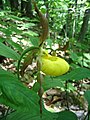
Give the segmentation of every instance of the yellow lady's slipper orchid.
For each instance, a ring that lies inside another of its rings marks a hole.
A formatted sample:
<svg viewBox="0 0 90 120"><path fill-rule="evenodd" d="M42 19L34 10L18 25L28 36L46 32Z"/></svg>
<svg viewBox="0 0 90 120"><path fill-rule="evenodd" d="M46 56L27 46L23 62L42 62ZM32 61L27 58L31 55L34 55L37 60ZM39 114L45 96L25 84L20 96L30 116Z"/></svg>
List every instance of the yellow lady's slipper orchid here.
<svg viewBox="0 0 90 120"><path fill-rule="evenodd" d="M47 75L54 76L59 76L66 73L69 69L69 65L64 59L54 56L52 56L46 52L45 51L41 58L41 63L42 63L41 67L41 71Z"/></svg>

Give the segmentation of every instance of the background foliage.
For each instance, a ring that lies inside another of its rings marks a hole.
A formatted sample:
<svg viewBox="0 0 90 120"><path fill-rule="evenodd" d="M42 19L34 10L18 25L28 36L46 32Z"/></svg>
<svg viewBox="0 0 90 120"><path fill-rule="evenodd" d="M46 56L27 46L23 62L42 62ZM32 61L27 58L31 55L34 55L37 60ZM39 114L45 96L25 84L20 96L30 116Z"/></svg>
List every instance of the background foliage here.
<svg viewBox="0 0 90 120"><path fill-rule="evenodd" d="M33 54L38 51L31 52L31 47L38 47L39 43L39 36L41 32L39 19L35 11L31 0L14 0L16 1L8 0L1 0L0 3L0 104L6 105L6 109L5 113L0 116L0 119L3 120L31 120L60 120L58 119L65 120L76 120L78 119L75 113L74 113L67 108L69 107L65 105L66 109L57 113L50 112L44 108L44 101L42 104L42 118L40 112L40 105L39 101L40 97L37 93L41 85L37 81L37 72L36 68L32 70L28 77L27 77L27 81L22 79L22 77L20 81L17 75L17 68L18 62L21 58L20 70L23 65L24 61L28 61L26 56L26 51L28 51L31 59L32 59ZM59 87L57 88L63 89L66 94L66 98L67 104L68 102L67 96L68 98L69 96L66 92L78 92L78 88L76 91L74 84L78 84L82 85L85 80L89 83L90 77L90 5L89 0L75 0L71 1L67 0L37 0L37 5L43 14L47 17L49 24L49 33L48 37L45 42L44 48L48 50L52 54L56 54L61 57L67 60L70 65L70 70L67 74L57 77L44 76L44 81L42 84L44 91L49 89ZM89 115L90 109L90 92L89 88L83 90L84 93L83 96L88 102L88 107L87 114L84 119L90 119ZM29 89L26 83L31 82L32 77L36 81L33 87ZM14 70L9 68L10 64L13 64ZM32 61L35 63L35 59ZM30 65L32 63L29 60ZM9 63L7 62L9 59ZM29 51L28 47L30 48ZM26 74L27 75L27 71Z"/></svg>

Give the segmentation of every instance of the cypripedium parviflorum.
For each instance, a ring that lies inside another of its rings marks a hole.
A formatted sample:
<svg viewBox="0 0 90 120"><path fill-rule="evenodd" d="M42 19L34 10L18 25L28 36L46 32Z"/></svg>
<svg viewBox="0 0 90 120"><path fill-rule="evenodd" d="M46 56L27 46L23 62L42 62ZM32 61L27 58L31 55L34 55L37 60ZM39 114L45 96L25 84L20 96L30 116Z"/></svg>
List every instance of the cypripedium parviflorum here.
<svg viewBox="0 0 90 120"><path fill-rule="evenodd" d="M47 51L43 51L43 53L41 57L41 65L42 63L41 67L41 71L47 75L54 76L59 76L66 73L66 71L67 73L69 69L69 65L64 59L54 56L53 56L49 54L48 53Z"/></svg>

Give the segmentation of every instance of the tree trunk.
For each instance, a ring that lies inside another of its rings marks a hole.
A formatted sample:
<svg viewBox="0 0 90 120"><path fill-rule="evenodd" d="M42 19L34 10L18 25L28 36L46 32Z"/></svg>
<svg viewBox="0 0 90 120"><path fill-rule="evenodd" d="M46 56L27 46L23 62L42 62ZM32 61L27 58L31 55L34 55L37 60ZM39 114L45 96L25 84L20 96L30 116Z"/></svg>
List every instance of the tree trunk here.
<svg viewBox="0 0 90 120"><path fill-rule="evenodd" d="M2 0L0 0L0 10L4 9L3 8L3 4Z"/></svg>
<svg viewBox="0 0 90 120"><path fill-rule="evenodd" d="M85 12L83 19L83 21L79 35L78 40L81 41L83 40L87 31L89 19L90 17L90 9L86 9Z"/></svg>
<svg viewBox="0 0 90 120"><path fill-rule="evenodd" d="M32 17L33 16L32 9L32 7L31 0L26 0L28 1L21 0L21 10L22 14L27 15L25 16Z"/></svg>
<svg viewBox="0 0 90 120"><path fill-rule="evenodd" d="M19 4L18 0L8 0L10 1L11 11L19 10L18 9Z"/></svg>

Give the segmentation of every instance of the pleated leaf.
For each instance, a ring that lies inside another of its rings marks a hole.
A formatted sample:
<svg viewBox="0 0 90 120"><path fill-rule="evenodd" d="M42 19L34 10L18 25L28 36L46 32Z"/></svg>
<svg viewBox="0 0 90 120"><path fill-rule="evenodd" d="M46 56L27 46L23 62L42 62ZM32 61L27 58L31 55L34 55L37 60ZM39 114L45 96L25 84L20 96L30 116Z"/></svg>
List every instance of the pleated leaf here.
<svg viewBox="0 0 90 120"><path fill-rule="evenodd" d="M11 58L15 60L19 60L20 57L18 53L17 53L12 49L8 47L2 43L0 41L0 55L4 56L8 58Z"/></svg>
<svg viewBox="0 0 90 120"><path fill-rule="evenodd" d="M42 118L40 114L36 114L32 112L33 113L20 111L19 112L15 112L10 114L7 118L6 120L78 120L77 116L75 116L77 115L70 111L63 111L59 113L51 113L47 111L48 112L44 111L42 114Z"/></svg>
<svg viewBox="0 0 90 120"><path fill-rule="evenodd" d="M30 113L31 112L26 112L20 111L22 112L16 112L9 115L6 120L58 120L57 117L58 119L58 114L54 113L46 112L44 111L42 115L42 118L40 114L35 114L34 112Z"/></svg>
<svg viewBox="0 0 90 120"><path fill-rule="evenodd" d="M75 116L77 115L70 111L63 111L61 112L60 112L57 120L78 120L77 116Z"/></svg>
<svg viewBox="0 0 90 120"><path fill-rule="evenodd" d="M67 74L56 78L57 79L61 79L66 81L67 80L81 80L86 78L90 78L90 70L86 68L77 68L71 71L71 72Z"/></svg>
<svg viewBox="0 0 90 120"><path fill-rule="evenodd" d="M88 103L88 108L90 112L90 90L87 90L84 94L84 96Z"/></svg>
<svg viewBox="0 0 90 120"><path fill-rule="evenodd" d="M8 71L6 71L2 69L0 69L0 81L3 80L7 80L8 77L8 80L17 80L17 76L16 76L10 72Z"/></svg>
<svg viewBox="0 0 90 120"><path fill-rule="evenodd" d="M0 96L0 103L3 104L4 104L11 107L12 108L16 110L20 110L22 109L24 111L28 111L30 112L35 111L39 113L39 103L38 105L39 98L37 94L33 91L23 85L20 81L14 79L17 78L11 75L10 77L8 73L7 74L5 70L5 74L4 72L2 73L6 76L4 77L2 77L0 73L0 89L2 94Z"/></svg>
<svg viewBox="0 0 90 120"><path fill-rule="evenodd" d="M55 77L45 76L43 84L44 89L47 89L58 86L63 87L64 87L64 83L63 85L62 81L75 80L77 81L80 80L87 78L90 78L90 70L86 68L76 68L75 70L71 71L71 72L61 76L57 77Z"/></svg>
<svg viewBox="0 0 90 120"><path fill-rule="evenodd" d="M21 53L23 51L22 47L17 43L15 43L15 42L11 40L7 40L8 43L12 46L14 46L12 47L16 49Z"/></svg>

